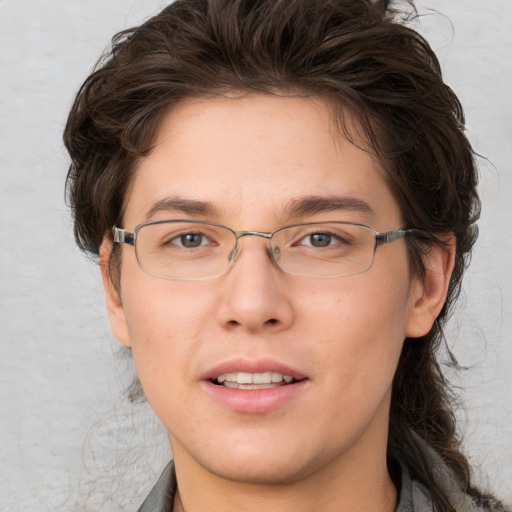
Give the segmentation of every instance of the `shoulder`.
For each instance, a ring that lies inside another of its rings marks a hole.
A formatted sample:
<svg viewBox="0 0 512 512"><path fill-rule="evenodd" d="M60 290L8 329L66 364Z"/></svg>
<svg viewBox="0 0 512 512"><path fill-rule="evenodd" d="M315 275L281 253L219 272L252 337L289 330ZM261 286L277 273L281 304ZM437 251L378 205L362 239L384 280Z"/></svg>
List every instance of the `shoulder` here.
<svg viewBox="0 0 512 512"><path fill-rule="evenodd" d="M450 501L453 512L505 512L501 507L497 508L491 503L477 503L471 496L461 491L450 493ZM411 491L412 499L412 505L411 512L434 512L434 508L432 502L430 494L424 485L416 481L412 481Z"/></svg>
<svg viewBox="0 0 512 512"><path fill-rule="evenodd" d="M463 490L452 471L434 449L422 440L424 447L424 452L427 458L427 463L433 468L436 479L446 496L450 504L450 512L509 512L498 501L483 498L479 499L472 496ZM410 475L415 472L402 465L401 470L401 488L399 502L395 512L435 512L431 491L422 483Z"/></svg>

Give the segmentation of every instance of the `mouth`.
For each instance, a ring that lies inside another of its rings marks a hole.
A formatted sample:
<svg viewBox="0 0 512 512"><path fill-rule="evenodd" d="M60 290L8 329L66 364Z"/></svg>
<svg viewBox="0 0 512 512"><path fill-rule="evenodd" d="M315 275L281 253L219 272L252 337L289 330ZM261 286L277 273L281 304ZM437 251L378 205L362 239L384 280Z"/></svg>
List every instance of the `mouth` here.
<svg viewBox="0 0 512 512"><path fill-rule="evenodd" d="M210 380L213 384L231 389L248 390L271 389L286 386L299 381L289 375L277 372L269 371L255 373L245 372L239 372L221 373L215 378Z"/></svg>
<svg viewBox="0 0 512 512"><path fill-rule="evenodd" d="M261 414L270 413L281 408L294 403L307 393L310 388L310 378L296 369L275 360L249 360L240 358L235 360L226 361L213 368L202 379L206 393L221 407L239 413Z"/></svg>

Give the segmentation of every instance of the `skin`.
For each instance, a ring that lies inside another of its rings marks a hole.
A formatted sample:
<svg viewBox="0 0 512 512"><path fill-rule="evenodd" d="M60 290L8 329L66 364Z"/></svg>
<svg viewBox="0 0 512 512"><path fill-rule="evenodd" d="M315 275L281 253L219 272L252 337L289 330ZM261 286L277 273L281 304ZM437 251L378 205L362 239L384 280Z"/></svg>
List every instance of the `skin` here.
<svg viewBox="0 0 512 512"><path fill-rule="evenodd" d="M394 510L397 495L386 467L386 450L391 384L405 336L416 337L428 332L443 303L453 262L453 247L432 250L426 262L427 276L422 282L409 275L404 240L379 246L372 269L364 273L343 278L321 279L287 276L271 263L264 238L244 237L236 263L225 276L211 280L187 282L165 280L148 275L138 267L133 247L123 246L119 294L111 283L107 261L112 246L106 238L100 252L109 316L113 332L120 342L131 347L138 374L151 406L167 428L176 465L179 491L175 504L176 510L270 510L289 511ZM195 99L184 101L165 116L151 154L140 161L128 196L123 227L132 232L158 201L177 197L209 203L214 210L205 214L166 210L155 212L150 220L189 218L214 221L238 230L270 231L292 223L313 220L346 220L366 223L381 232L402 227L400 211L384 179L383 171L369 153L355 147L332 128L329 106L320 99L249 95L235 98ZM242 363L268 361L286 365L305 378L300 390L268 412L240 412L223 406L206 391L204 375L226 361ZM311 195L317 197L348 196L368 203L372 212L349 208L291 217L286 206Z"/></svg>

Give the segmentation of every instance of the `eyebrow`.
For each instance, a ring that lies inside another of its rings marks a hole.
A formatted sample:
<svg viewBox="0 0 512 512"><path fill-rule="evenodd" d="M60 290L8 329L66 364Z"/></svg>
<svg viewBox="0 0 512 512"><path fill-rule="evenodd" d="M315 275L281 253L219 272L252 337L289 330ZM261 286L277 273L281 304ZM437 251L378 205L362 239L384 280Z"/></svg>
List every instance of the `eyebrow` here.
<svg viewBox="0 0 512 512"><path fill-rule="evenodd" d="M325 212L342 211L351 211L363 213L375 217L376 215L372 207L364 200L351 196L308 196L292 201L287 207L285 211L291 217L297 217L307 215L311 215Z"/></svg>
<svg viewBox="0 0 512 512"><path fill-rule="evenodd" d="M165 198L157 202L146 212L145 218L148 222L156 213L163 212L178 212L190 215L212 215L215 213L215 209L210 202L186 199L181 197L176 196L174 197Z"/></svg>
<svg viewBox="0 0 512 512"><path fill-rule="evenodd" d="M376 216L374 210L368 203L361 199L351 196L307 196L299 199L292 200L284 209L285 216L291 218L327 212L342 211L351 211L363 213L372 216ZM162 212L178 212L193 216L197 215L210 216L215 215L217 211L211 202L187 199L177 196L173 196L158 201L146 212L145 221L150 221L155 214Z"/></svg>

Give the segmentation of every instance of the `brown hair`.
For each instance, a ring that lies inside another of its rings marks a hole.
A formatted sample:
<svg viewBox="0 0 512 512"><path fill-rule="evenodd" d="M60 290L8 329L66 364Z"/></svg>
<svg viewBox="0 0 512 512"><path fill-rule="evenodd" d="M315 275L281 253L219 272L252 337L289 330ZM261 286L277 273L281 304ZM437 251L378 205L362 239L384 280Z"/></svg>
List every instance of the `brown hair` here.
<svg viewBox="0 0 512 512"><path fill-rule="evenodd" d="M459 292L462 278L476 235L475 222L479 215L479 200L476 192L477 176L473 151L464 133L464 115L457 97L443 81L438 60L426 41L403 23L388 1L348 0L178 0L142 25L114 36L111 48L79 90L65 129L64 140L72 160L66 185L75 223L75 237L80 248L96 255L103 239L122 219L124 198L139 157L149 153L162 115L170 106L187 97L217 95L232 91L317 95L328 98L355 115L373 152L385 166L389 183L402 212L404 228L416 227L437 235L454 234L456 238L456 260L446 303L430 333L414 343L406 339L394 381L390 421L389 443L400 460L429 488L437 511L453 510L443 485L427 462L423 439L435 449L451 469L460 488L482 504L489 499L471 486L469 463L459 449L451 392L435 356L443 337L442 327ZM412 271L422 275L422 256L429 243L411 238L408 242Z"/></svg>

